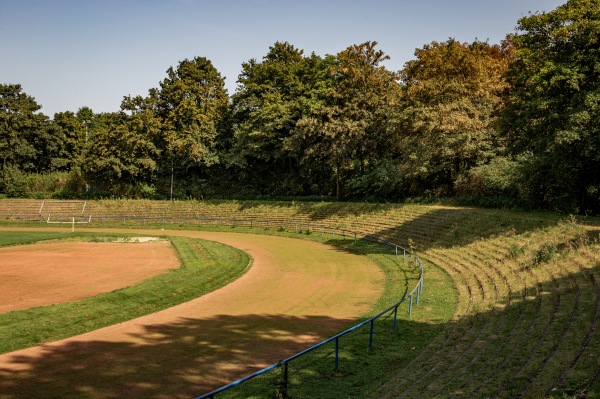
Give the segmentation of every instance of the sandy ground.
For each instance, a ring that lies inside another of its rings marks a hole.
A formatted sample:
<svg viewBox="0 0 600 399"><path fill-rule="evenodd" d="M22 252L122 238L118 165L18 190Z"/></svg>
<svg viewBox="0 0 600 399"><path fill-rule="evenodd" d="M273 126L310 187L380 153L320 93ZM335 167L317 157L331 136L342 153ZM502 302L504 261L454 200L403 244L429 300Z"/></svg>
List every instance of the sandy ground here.
<svg viewBox="0 0 600 399"><path fill-rule="evenodd" d="M132 285L159 273L179 267L179 261L174 250L168 241L129 243L55 242L0 248L0 313L76 300Z"/></svg>
<svg viewBox="0 0 600 399"><path fill-rule="evenodd" d="M231 233L164 231L140 231L140 234L167 234L192 236L221 242L245 250L253 259L253 265L245 275L223 288L205 296L167 310L64 340L6 354L0 356L0 399L12 399L24 397L65 398L188 398L197 396L261 368L274 363L331 335L371 307L381 294L384 277L380 270L364 257L352 255L322 244L285 238Z"/></svg>

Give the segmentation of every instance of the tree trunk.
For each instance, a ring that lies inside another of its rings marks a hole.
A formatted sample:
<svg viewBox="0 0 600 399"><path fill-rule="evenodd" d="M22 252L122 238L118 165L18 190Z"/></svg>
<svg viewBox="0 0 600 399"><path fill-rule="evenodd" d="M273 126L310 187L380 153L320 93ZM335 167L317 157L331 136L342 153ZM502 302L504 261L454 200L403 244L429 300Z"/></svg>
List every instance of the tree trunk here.
<svg viewBox="0 0 600 399"><path fill-rule="evenodd" d="M173 161L172 159L171 166L171 172L170 197L171 201L173 201L173 193L174 175L174 170Z"/></svg>
<svg viewBox="0 0 600 399"><path fill-rule="evenodd" d="M341 192L340 173L340 169L339 165L336 165L336 197L339 202L341 199Z"/></svg>

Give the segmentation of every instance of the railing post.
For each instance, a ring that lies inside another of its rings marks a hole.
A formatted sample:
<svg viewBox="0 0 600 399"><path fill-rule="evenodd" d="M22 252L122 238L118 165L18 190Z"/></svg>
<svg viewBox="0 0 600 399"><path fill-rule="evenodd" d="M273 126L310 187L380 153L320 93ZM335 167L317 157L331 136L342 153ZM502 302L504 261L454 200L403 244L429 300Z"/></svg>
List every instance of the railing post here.
<svg viewBox="0 0 600 399"><path fill-rule="evenodd" d="M373 347L372 346L373 337L374 327L374 318L370 323L370 331L369 344L369 348Z"/></svg>
<svg viewBox="0 0 600 399"><path fill-rule="evenodd" d="M393 326L393 332L397 331L396 330L397 324L397 313L398 307L397 305L394 309Z"/></svg>
<svg viewBox="0 0 600 399"><path fill-rule="evenodd" d="M283 390L282 394L283 398L287 398L288 384L288 362L285 362L284 365L284 373Z"/></svg>
<svg viewBox="0 0 600 399"><path fill-rule="evenodd" d="M335 370L338 370L339 368L339 337L336 337L335 342Z"/></svg>
<svg viewBox="0 0 600 399"><path fill-rule="evenodd" d="M410 301L409 302L409 316L412 316L413 301L413 297L412 293L409 297Z"/></svg>

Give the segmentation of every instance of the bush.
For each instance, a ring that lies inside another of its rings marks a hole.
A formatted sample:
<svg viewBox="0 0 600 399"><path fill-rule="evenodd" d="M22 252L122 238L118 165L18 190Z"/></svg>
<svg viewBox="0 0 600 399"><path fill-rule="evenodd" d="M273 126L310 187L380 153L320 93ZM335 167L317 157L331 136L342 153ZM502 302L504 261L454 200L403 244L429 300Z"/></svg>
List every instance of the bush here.
<svg viewBox="0 0 600 399"><path fill-rule="evenodd" d="M24 197L27 189L26 175L19 168L12 166L2 168L2 172L0 182L0 192L4 193L7 197L12 198Z"/></svg>
<svg viewBox="0 0 600 399"><path fill-rule="evenodd" d="M405 195L405 184L403 175L398 170L398 166L397 161L385 159L372 166L363 174L357 175L349 179L346 185L349 198L354 199L366 200L369 202L378 202L384 200L401 200Z"/></svg>
<svg viewBox="0 0 600 399"><path fill-rule="evenodd" d="M487 164L478 166L471 169L465 174L459 176L455 182L455 188L457 196L468 197L507 198L517 198L519 191L519 185L522 180L520 162L506 157L496 157Z"/></svg>
<svg viewBox="0 0 600 399"><path fill-rule="evenodd" d="M556 245L549 243L544 243L538 250L535 255L534 260L534 264L546 263L550 261L557 255L558 249Z"/></svg>

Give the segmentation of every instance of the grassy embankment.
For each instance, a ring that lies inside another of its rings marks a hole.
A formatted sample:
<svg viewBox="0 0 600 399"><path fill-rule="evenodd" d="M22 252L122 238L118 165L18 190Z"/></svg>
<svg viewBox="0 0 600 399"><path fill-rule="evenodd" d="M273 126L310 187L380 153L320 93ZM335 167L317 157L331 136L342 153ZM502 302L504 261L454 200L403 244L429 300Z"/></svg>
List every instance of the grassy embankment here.
<svg viewBox="0 0 600 399"><path fill-rule="evenodd" d="M365 397L375 390L374 397L582 397L599 397L600 387L600 274L599 224L597 219L576 220L559 215L437 206L397 205L224 202L158 203L127 201L106 201L91 205L105 214L163 215L167 224L170 216L183 215L187 217L237 217L239 226L241 219L294 220L343 228L379 235L406 246L410 239L419 256L429 262L423 298L412 317L402 320L398 334L391 334L389 326L378 326L374 349L366 350L365 337L357 336L357 345L343 354L340 371L333 371L330 347L319 361L306 359L307 364L293 363L290 369L290 393L294 398L311 397ZM261 380L231 393L231 397L262 396ZM337 241L339 237L322 237L317 229L309 237ZM140 225L163 222L157 219L137 220ZM446 324L444 314L454 301L451 291L457 293ZM457 291L447 290L449 275ZM132 222L125 220L118 225L135 227ZM181 223L171 219L185 229L188 222ZM288 224L286 229L295 230L295 226Z"/></svg>

